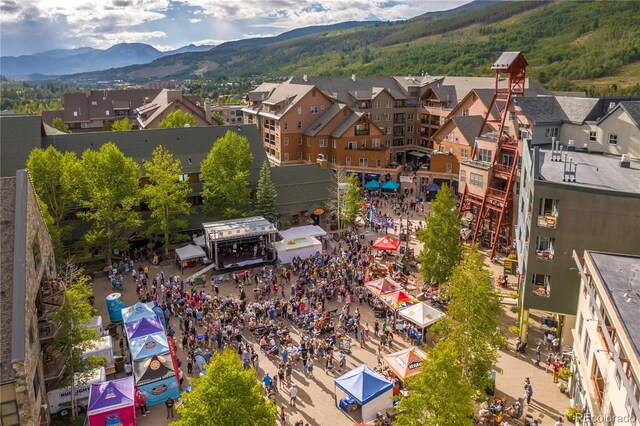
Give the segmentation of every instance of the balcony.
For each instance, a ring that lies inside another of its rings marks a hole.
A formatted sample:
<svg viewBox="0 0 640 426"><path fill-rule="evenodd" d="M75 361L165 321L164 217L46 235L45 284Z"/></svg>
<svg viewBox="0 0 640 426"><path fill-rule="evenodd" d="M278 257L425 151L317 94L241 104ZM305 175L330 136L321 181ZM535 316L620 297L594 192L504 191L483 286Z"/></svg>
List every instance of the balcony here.
<svg viewBox="0 0 640 426"><path fill-rule="evenodd" d="M65 365L65 360L60 358L52 357L49 361L43 362L43 372L45 383L47 386L55 383L61 379L64 371Z"/></svg>
<svg viewBox="0 0 640 426"><path fill-rule="evenodd" d="M554 255L554 251L552 250L536 250L536 258L539 260L545 260L549 261L553 260Z"/></svg>
<svg viewBox="0 0 640 426"><path fill-rule="evenodd" d="M366 136L370 134L370 131L368 127L367 128L363 128L359 129L357 127L354 131L355 136Z"/></svg>
<svg viewBox="0 0 640 426"><path fill-rule="evenodd" d="M510 175L513 168L513 166L509 165L497 164L493 166L493 173L498 177L508 179Z"/></svg>
<svg viewBox="0 0 640 426"><path fill-rule="evenodd" d="M505 199L506 193L503 191L499 190L495 188L487 188L486 193L487 197L497 200L502 201Z"/></svg>
<svg viewBox="0 0 640 426"><path fill-rule="evenodd" d="M39 334L39 338L41 345L51 343L56 336L60 328L60 323L56 321L48 320L43 321L39 320L38 326Z"/></svg>
<svg viewBox="0 0 640 426"><path fill-rule="evenodd" d="M544 215L539 215L537 225L538 223L538 227L553 229L557 228L557 215L551 214L546 214Z"/></svg>
<svg viewBox="0 0 640 426"><path fill-rule="evenodd" d="M372 147L365 147L351 146L347 146L344 150L351 151L375 151L380 152L387 151L388 147L384 146Z"/></svg>

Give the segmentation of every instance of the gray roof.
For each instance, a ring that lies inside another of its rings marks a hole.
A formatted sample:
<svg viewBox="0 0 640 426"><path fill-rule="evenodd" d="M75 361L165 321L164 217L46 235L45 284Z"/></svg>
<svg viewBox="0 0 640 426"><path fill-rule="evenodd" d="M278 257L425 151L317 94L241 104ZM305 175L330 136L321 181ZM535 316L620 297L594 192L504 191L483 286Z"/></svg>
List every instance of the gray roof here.
<svg viewBox="0 0 640 426"><path fill-rule="evenodd" d="M500 56L494 63L492 66L492 69L505 69L509 67L521 54L518 50L513 52L503 52Z"/></svg>
<svg viewBox="0 0 640 426"><path fill-rule="evenodd" d="M569 122L577 124L581 124L588 120L595 108L598 102L598 98L589 98L573 97L559 96L555 98L567 117Z"/></svg>
<svg viewBox="0 0 640 426"><path fill-rule="evenodd" d="M617 254L588 251L586 255L590 256L596 268L608 297L612 303L626 335L632 343L636 356L640 356L640 317L637 312L640 305L640 255Z"/></svg>
<svg viewBox="0 0 640 426"><path fill-rule="evenodd" d="M1 176L15 176L16 170L26 167L26 162L30 153L33 148L40 147L42 129L40 116L35 116L18 114L0 113L0 172Z"/></svg>
<svg viewBox="0 0 640 426"><path fill-rule="evenodd" d="M514 99L515 104L520 107L523 113L526 117L537 125L544 124L559 124L563 122L568 122L569 118L562 108L556 97L550 96L542 96L538 97L518 97Z"/></svg>
<svg viewBox="0 0 640 426"><path fill-rule="evenodd" d="M449 103L448 106L452 108L457 105L458 101L462 99L468 93L461 94L460 99L457 95L456 91L456 87L452 85L435 85L430 87L431 89L438 99L443 102L445 101Z"/></svg>
<svg viewBox="0 0 640 426"><path fill-rule="evenodd" d="M93 119L112 119L115 117L114 108L126 108L132 111L136 108L142 106L146 97L150 100L156 97L161 90L159 89L128 89L126 90L94 90L83 92L65 93L64 98L64 121L67 123L89 121ZM78 115L73 115L75 111Z"/></svg>
<svg viewBox="0 0 640 426"><path fill-rule="evenodd" d="M346 108L346 104L342 103L333 103L330 108L329 108L314 122L306 129L302 132L306 135L312 136L316 136L324 127L327 123L333 119L343 108Z"/></svg>
<svg viewBox="0 0 640 426"><path fill-rule="evenodd" d="M515 104L520 107L525 115L536 124L557 124L565 122L579 124L589 121L602 121L619 106L624 108L636 121L636 123L640 123L640 97L611 97L593 98L562 96L539 96L514 99Z"/></svg>
<svg viewBox="0 0 640 426"><path fill-rule="evenodd" d="M494 89L495 85L495 77L474 77L452 76L447 76L431 85L431 87L455 86L455 99L452 98L452 107L454 106L473 89ZM542 95L551 95L551 92L538 84L527 78L525 81L525 97L532 97ZM506 87L506 80L501 81L500 87Z"/></svg>
<svg viewBox="0 0 640 426"><path fill-rule="evenodd" d="M272 181L276 187L277 193L277 201L278 209L281 214L296 213L307 211L314 205L326 206L329 196L329 189L332 184L332 171L329 169L323 169L317 164L304 164L300 165L290 165L271 168Z"/></svg>
<svg viewBox="0 0 640 426"><path fill-rule="evenodd" d="M494 89L481 88L479 89L474 89L474 91L481 100L486 106L488 108L491 104L495 91ZM492 115L496 118L500 118L500 112L495 104L492 110Z"/></svg>
<svg viewBox="0 0 640 426"><path fill-rule="evenodd" d="M615 107L610 109L599 121L603 121L617 109L622 108L634 121L636 126L640 127L640 98L636 98L639 100L632 100L620 101Z"/></svg>
<svg viewBox="0 0 640 426"><path fill-rule="evenodd" d="M451 117L456 126L465 138L470 144L472 147L475 143L475 139L479 134L482 126L484 122L484 118L481 116L474 115L470 116L457 116Z"/></svg>
<svg viewBox="0 0 640 426"><path fill-rule="evenodd" d="M251 168L250 183L256 184L259 174L259 170L266 157L261 138L256 126L252 124L241 125L163 129L138 130L119 132L97 132L46 136L43 143L44 147L51 145L61 151L74 151L79 157L87 149L99 149L101 145L110 141L116 144L125 155L131 157L142 167L144 160L150 160L153 149L159 145L164 145L177 158L181 160L183 173L195 173L200 171L200 165L202 161L208 154L215 141L225 135L228 130L247 137L254 158Z"/></svg>
<svg viewBox="0 0 640 426"><path fill-rule="evenodd" d="M538 159L539 180L553 182L568 185L586 187L596 189L640 195L640 162L631 161L631 168L620 168L620 157L606 154L590 154L586 152L569 152L563 151L562 155L567 154L567 162L571 157L577 165L575 182L563 181L564 173L564 161L551 161L551 149L546 148L537 148L539 160Z"/></svg>
<svg viewBox="0 0 640 426"><path fill-rule="evenodd" d="M340 138L347 130L359 120L363 113L353 112L350 116L345 119L339 126L335 128L331 134L332 137Z"/></svg>

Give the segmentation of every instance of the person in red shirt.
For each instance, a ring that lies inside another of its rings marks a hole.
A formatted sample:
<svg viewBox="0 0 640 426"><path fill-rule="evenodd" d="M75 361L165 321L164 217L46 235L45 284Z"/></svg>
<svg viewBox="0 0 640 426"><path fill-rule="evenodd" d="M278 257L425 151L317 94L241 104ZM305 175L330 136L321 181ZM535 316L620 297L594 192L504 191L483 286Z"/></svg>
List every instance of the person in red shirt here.
<svg viewBox="0 0 640 426"><path fill-rule="evenodd" d="M141 391L140 391L137 396L138 402L142 415L145 416L149 411L147 407L147 398L145 392Z"/></svg>

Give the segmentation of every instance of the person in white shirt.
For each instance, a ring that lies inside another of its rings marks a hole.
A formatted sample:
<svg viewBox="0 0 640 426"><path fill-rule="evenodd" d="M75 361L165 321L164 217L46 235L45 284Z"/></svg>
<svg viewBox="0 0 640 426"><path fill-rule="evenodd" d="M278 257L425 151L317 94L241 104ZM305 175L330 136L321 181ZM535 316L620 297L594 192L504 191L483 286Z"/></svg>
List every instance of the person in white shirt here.
<svg viewBox="0 0 640 426"><path fill-rule="evenodd" d="M563 418L561 417L559 417L557 422L556 422L554 426L565 426L565 424L563 422Z"/></svg>

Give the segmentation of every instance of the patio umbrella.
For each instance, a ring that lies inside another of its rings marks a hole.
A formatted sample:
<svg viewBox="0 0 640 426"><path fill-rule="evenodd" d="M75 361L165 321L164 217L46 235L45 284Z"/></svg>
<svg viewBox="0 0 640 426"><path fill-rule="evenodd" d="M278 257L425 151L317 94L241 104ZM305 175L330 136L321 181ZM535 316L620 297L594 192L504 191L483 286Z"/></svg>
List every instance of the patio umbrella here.
<svg viewBox="0 0 640 426"><path fill-rule="evenodd" d="M379 250L385 250L394 251L398 249L400 245L400 240L396 238L392 237L386 234L385 236L378 238L373 245L372 248Z"/></svg>
<svg viewBox="0 0 640 426"><path fill-rule="evenodd" d="M380 185L378 181L376 180L370 180L363 186L367 189L376 189L380 188Z"/></svg>
<svg viewBox="0 0 640 426"><path fill-rule="evenodd" d="M404 304L411 304L416 303L419 301L404 290L400 290L393 293L384 294L379 297L386 303L394 309L398 309L400 307Z"/></svg>
<svg viewBox="0 0 640 426"><path fill-rule="evenodd" d="M403 287L396 283L388 277L382 278L366 282L365 286L369 288L374 295L378 296L395 292L399 290L403 290Z"/></svg>
<svg viewBox="0 0 640 426"><path fill-rule="evenodd" d="M393 190L393 191L397 190L400 186L401 185L394 181L392 181L391 180L382 184L381 187L384 190Z"/></svg>

